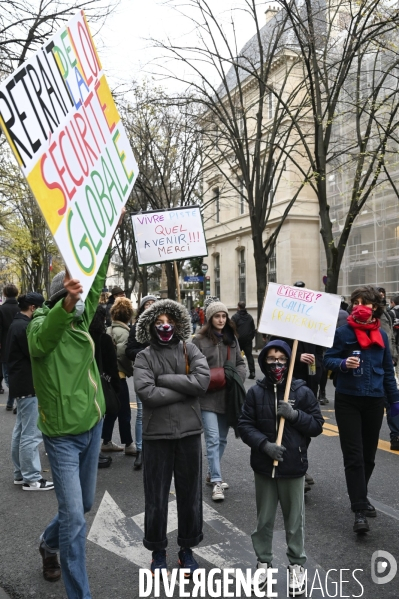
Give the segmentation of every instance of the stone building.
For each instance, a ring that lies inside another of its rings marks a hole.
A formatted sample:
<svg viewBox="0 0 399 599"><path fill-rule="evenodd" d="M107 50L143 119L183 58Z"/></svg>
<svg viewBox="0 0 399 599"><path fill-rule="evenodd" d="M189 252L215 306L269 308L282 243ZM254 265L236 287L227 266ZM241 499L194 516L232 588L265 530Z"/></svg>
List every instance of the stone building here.
<svg viewBox="0 0 399 599"><path fill-rule="evenodd" d="M208 251L208 258L203 259L209 266L207 274L210 278L210 287L209 294L218 296L233 314L239 301L245 301L248 310L256 320L257 312L257 288L252 236L247 201L229 185L229 179L239 181L237 173L225 160L223 152L219 152L219 169L215 168L215 164L208 160L203 171L204 206L204 220ZM285 284L292 284L298 280L304 281L309 288L322 289L322 281L320 277L320 243L318 205L316 198L309 186L305 185L284 223L278 238L274 253L268 265L268 282L275 281ZM299 178L294 169L288 169L280 178L279 183L276 187L272 210L263 236L264 242L281 221L281 217L297 186ZM269 9L266 12L266 23L260 32L265 36L274 25L277 10ZM254 86L249 75L243 83L243 89L250 105L253 101ZM273 80L278 81L285 66L284 60L276 60L272 73ZM269 94L265 117L271 119L273 98ZM250 48L252 44L256 49L256 41L255 37L245 45ZM221 168L228 176L220 174ZM215 153L219 150L215 145Z"/></svg>

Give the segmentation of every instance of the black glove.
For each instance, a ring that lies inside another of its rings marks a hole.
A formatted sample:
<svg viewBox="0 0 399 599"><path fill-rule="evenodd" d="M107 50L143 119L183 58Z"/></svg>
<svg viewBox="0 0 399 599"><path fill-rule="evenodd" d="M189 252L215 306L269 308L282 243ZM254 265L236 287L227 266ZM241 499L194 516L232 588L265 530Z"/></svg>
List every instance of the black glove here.
<svg viewBox="0 0 399 599"><path fill-rule="evenodd" d="M293 423L297 420L299 415L298 410L293 409L289 402L281 401L280 400L277 410L277 415L281 417L283 417L288 421Z"/></svg>
<svg viewBox="0 0 399 599"><path fill-rule="evenodd" d="M279 445L275 443L266 442L266 444L264 444L262 448L263 452L267 454L273 461L276 460L280 462L284 461L283 460L283 454L286 450L285 446Z"/></svg>

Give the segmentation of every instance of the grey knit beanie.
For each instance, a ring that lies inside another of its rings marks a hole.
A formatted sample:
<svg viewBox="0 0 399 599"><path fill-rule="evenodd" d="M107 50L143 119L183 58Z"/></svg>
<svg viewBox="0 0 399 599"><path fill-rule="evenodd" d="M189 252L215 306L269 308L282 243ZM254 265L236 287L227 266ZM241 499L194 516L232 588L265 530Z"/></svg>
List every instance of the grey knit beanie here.
<svg viewBox="0 0 399 599"><path fill-rule="evenodd" d="M64 286L65 271L61 271L55 275L51 283L50 290L50 296L49 300L52 302L57 301L63 297L67 295L67 291Z"/></svg>
<svg viewBox="0 0 399 599"><path fill-rule="evenodd" d="M212 316L218 312L224 312L228 315L228 311L227 307L221 302L220 301L216 302L212 302L208 307L206 310L206 318L208 322L211 320Z"/></svg>
<svg viewBox="0 0 399 599"><path fill-rule="evenodd" d="M158 299L156 296L152 295L147 295L142 298L140 303L139 308L140 309L144 306L147 301L157 301Z"/></svg>
<svg viewBox="0 0 399 599"><path fill-rule="evenodd" d="M205 312L211 303L220 301L219 297L213 296L207 296L205 300L204 299L204 303L203 307Z"/></svg>

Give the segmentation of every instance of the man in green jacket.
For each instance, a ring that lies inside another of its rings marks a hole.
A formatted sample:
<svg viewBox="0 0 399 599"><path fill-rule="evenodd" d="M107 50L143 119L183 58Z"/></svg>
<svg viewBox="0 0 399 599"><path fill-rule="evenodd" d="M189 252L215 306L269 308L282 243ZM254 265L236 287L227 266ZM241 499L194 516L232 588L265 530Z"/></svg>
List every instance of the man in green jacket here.
<svg viewBox="0 0 399 599"><path fill-rule="evenodd" d="M61 570L68 598L91 599L85 561L85 513L91 509L95 494L98 458L100 447L103 415L106 409L100 377L94 357L94 344L88 331L104 284L109 260L108 251L84 303L80 297L83 289L78 279L71 279L68 273L58 273L52 281L49 301L36 311L27 332L34 384L38 398L39 418L38 425L43 434L44 445L49 458L59 509L57 514L42 534L39 550L43 560L43 575L47 581L57 581L61 576ZM57 549L60 553L61 569L57 557Z"/></svg>

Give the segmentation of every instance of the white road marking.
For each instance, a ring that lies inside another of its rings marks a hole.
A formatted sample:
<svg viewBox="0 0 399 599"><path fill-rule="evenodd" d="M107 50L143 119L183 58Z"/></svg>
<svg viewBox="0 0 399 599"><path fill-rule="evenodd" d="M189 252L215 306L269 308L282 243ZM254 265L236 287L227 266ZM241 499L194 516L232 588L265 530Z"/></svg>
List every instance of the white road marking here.
<svg viewBox="0 0 399 599"><path fill-rule="evenodd" d="M167 532L168 534L172 532L178 528L177 510L177 505L176 501L171 501L168 505L168 515ZM145 512L136 515L131 518L144 533L144 520Z"/></svg>
<svg viewBox="0 0 399 599"><path fill-rule="evenodd" d="M122 511L106 490L87 538L94 543L115 554L126 559L141 568L148 568L150 561L150 553L143 549L144 512L131 517L126 517ZM219 534L220 542L212 545L201 545L194 549L194 553L214 567L239 569L254 568L256 564L256 557L254 553L250 536L246 534L204 501L203 506L204 522ZM287 565L285 531L275 531L273 538L273 549L274 555L273 566L279 569L277 588L280 597L286 597L286 569ZM168 532L172 532L177 529L177 505L175 500L168 503ZM307 566L309 581L313 578L315 567L321 575L325 571L308 556ZM317 599L323 596L319 590L313 589L312 598Z"/></svg>
<svg viewBox="0 0 399 599"><path fill-rule="evenodd" d="M147 553L143 549L142 539L143 535L141 529L133 522L132 518L127 518L108 492L106 491L91 527L88 537L89 540L105 549L125 558L143 568L148 568L149 561Z"/></svg>
<svg viewBox="0 0 399 599"><path fill-rule="evenodd" d="M397 520L399 520L399 510L397 510L380 502L369 497L369 500L372 505L376 508L376 510L380 511L386 515L393 518Z"/></svg>

